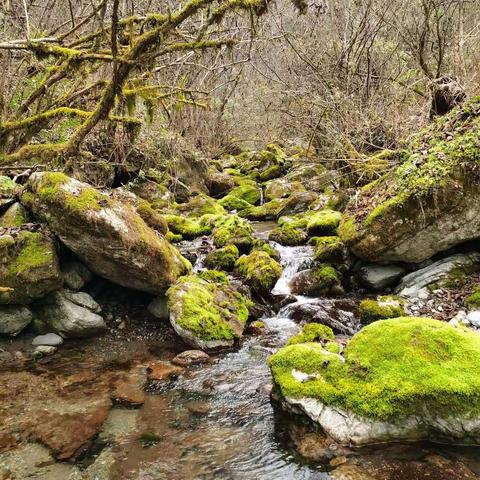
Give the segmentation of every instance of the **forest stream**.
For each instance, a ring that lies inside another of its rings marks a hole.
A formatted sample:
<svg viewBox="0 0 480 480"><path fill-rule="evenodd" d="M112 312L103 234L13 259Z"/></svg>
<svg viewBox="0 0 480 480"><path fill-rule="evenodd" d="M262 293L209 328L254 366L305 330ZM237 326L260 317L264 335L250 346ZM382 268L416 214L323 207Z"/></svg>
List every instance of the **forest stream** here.
<svg viewBox="0 0 480 480"><path fill-rule="evenodd" d="M416 444L397 444L353 450L323 443L323 436L304 419L297 424L271 402L271 376L266 359L300 330L298 312L304 306L327 307L330 314L353 330L359 327L351 310L352 298L324 299L290 295L288 281L295 273L311 266L313 249L309 246L287 247L274 244L280 253L283 272L273 291L274 299L289 298L276 314L264 317L266 332L260 335L246 335L237 351L213 355L209 364L189 368L179 378L147 392L140 409L117 405L110 412L100 432L77 459L75 464L54 461L44 448L33 442L3 455L2 466L19 476L5 478L30 478L46 480L88 478L100 479L104 478L150 480L214 479L229 480L252 479L259 480L356 479L380 478L385 480L430 479L445 480L477 478L480 468L477 449ZM120 375L141 370L152 360L169 359L183 349L164 325L154 324L146 317L141 295L113 290L104 299L105 308L114 311L123 324L121 329L96 339L72 342L56 355L26 366L26 372L21 374L18 366L22 361L20 350L31 341L31 334L10 342L2 340L1 348L13 353L12 360L0 372L4 382L19 392L16 401L5 391L0 396L2 409L18 409L18 415L28 416L40 408L49 412L69 412L68 402L84 401L82 398L65 398L69 388L81 388L87 398L104 396L105 381L111 382ZM255 236L265 239L273 223L254 222ZM23 404L25 391L38 390L27 406ZM199 247L197 240L182 248ZM199 255L195 269L202 265L203 256ZM70 436L61 434L62 442Z"/></svg>

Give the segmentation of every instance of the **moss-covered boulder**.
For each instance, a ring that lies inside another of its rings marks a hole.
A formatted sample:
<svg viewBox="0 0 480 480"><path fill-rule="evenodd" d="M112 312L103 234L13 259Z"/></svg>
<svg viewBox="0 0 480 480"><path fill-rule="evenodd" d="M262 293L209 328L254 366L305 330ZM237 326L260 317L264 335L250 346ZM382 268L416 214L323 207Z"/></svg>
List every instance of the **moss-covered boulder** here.
<svg viewBox="0 0 480 480"><path fill-rule="evenodd" d="M269 240L273 241L285 246L296 246L304 244L307 240L308 236L305 230L301 228L296 227L294 223L286 223L274 229L269 233Z"/></svg>
<svg viewBox="0 0 480 480"><path fill-rule="evenodd" d="M30 222L30 217L28 213L20 203L16 202L12 204L0 218L0 227L6 228L13 227L19 227L26 223Z"/></svg>
<svg viewBox="0 0 480 480"><path fill-rule="evenodd" d="M201 223L198 219L190 218L178 215L166 215L165 217L169 230L175 234L180 235L185 239L193 239L197 237L211 233L212 227L208 225Z"/></svg>
<svg viewBox="0 0 480 480"><path fill-rule="evenodd" d="M238 215L251 220L273 220L277 218L277 213L282 207L286 201L285 199L275 199L258 206L250 206L241 210Z"/></svg>
<svg viewBox="0 0 480 480"><path fill-rule="evenodd" d="M232 271L234 267L235 263L239 256L239 252L238 248L234 245L227 245L227 246L213 251L208 254L205 259L204 263L206 267L212 269L228 271Z"/></svg>
<svg viewBox="0 0 480 480"><path fill-rule="evenodd" d="M325 209L311 214L308 219L307 226L307 231L310 236L322 236L335 235L338 226L342 217L341 213L329 209Z"/></svg>
<svg viewBox="0 0 480 480"><path fill-rule="evenodd" d="M323 296L337 296L343 294L344 292L341 282L342 278L341 274L331 265L320 265L312 269L304 270L298 273L290 280L289 285L291 293L301 295L318 297Z"/></svg>
<svg viewBox="0 0 480 480"><path fill-rule="evenodd" d="M0 175L0 207L4 207L12 203L15 195L19 189L19 185L9 178L10 177Z"/></svg>
<svg viewBox="0 0 480 480"><path fill-rule="evenodd" d="M200 217L207 214L217 215L221 215L225 214L225 210L222 205L220 205L218 201L207 195L202 194L198 194L191 199L187 202L180 204L176 205L175 209L178 214L187 216L192 217Z"/></svg>
<svg viewBox="0 0 480 480"><path fill-rule="evenodd" d="M221 283L195 276L186 276L181 278L167 292L170 321L173 327L180 337L189 345L193 347L207 350L219 348L232 347L242 335L249 315L250 301L232 288L229 284Z"/></svg>
<svg viewBox="0 0 480 480"><path fill-rule="evenodd" d="M41 230L33 231L23 229L13 231L0 235L0 304L28 304L62 287L63 281L54 244L49 235Z"/></svg>
<svg viewBox="0 0 480 480"><path fill-rule="evenodd" d="M344 262L346 257L346 251L345 247L343 243L338 236L325 236L317 238L315 247L314 260L315 260L321 263L334 264L340 264Z"/></svg>
<svg viewBox="0 0 480 480"><path fill-rule="evenodd" d="M252 207L252 204L245 200L234 195L227 195L222 198L218 203L227 210L230 211L236 210L237 211L241 211L250 207Z"/></svg>
<svg viewBox="0 0 480 480"><path fill-rule="evenodd" d="M271 357L269 361L278 397L284 406L307 415L335 440L342 444L362 445L385 442L425 440L463 444L480 444L480 373L477 368L480 361L480 335L433 319L404 317L376 322L364 328L351 339L342 356L329 352L319 343L301 343L284 347Z"/></svg>
<svg viewBox="0 0 480 480"><path fill-rule="evenodd" d="M235 273L244 278L247 284L258 294L267 294L273 288L280 277L282 272L282 268L279 263L275 260L265 251L256 250L249 255L245 255L239 258L235 265Z"/></svg>
<svg viewBox="0 0 480 480"><path fill-rule="evenodd" d="M220 248L229 245L235 245L242 252L249 251L254 241L252 234L254 230L248 221L235 215L231 215L216 222L216 227L213 232L213 240L216 247Z"/></svg>
<svg viewBox="0 0 480 480"><path fill-rule="evenodd" d="M147 201L142 199L138 199L136 209L137 212L144 221L149 226L163 235L165 235L168 231L168 224L164 216L154 209L151 204Z"/></svg>
<svg viewBox="0 0 480 480"><path fill-rule="evenodd" d="M277 178L279 179L272 180L267 183L265 189L265 197L268 201L276 199L286 198L294 193L307 191L306 190L302 183L295 181L291 181L285 178Z"/></svg>
<svg viewBox="0 0 480 480"><path fill-rule="evenodd" d="M229 191L235 187L235 183L233 177L227 173L220 172L216 170L209 171L207 176L206 183L210 193L213 197L217 198L224 195Z"/></svg>
<svg viewBox="0 0 480 480"><path fill-rule="evenodd" d="M309 209L310 205L317 199L317 194L307 191L300 191L292 194L283 202L280 208L276 212L278 217L288 215L293 215L305 212Z"/></svg>
<svg viewBox="0 0 480 480"><path fill-rule="evenodd" d="M480 198L478 194L478 169L480 162L480 97L476 97L462 107L439 119L422 131L407 144L405 149L390 153L389 162L400 166L362 189L349 207L339 230L340 235L358 257L372 261L401 261L418 263L430 258L436 253L471 239L480 237Z"/></svg>
<svg viewBox="0 0 480 480"><path fill-rule="evenodd" d="M377 300L373 299L366 299L361 302L359 306L359 313L360 319L363 324L368 324L380 320L401 317L405 315L405 311L404 306L405 302L402 298L391 295L387 295L385 296L380 296Z"/></svg>
<svg viewBox="0 0 480 480"><path fill-rule="evenodd" d="M61 173L51 172L34 173L30 178L27 188L23 193L21 199L24 205L47 223L52 231L96 274L123 286L152 293L162 293L181 275L188 272L190 266L177 250L166 241L164 237L149 227L136 211L134 205L110 197L84 183L80 182Z"/></svg>
<svg viewBox="0 0 480 480"><path fill-rule="evenodd" d="M255 205L259 203L261 198L261 191L259 185L255 181L247 179L243 179L238 183L240 184L229 192L229 196L235 197L245 201L252 205Z"/></svg>

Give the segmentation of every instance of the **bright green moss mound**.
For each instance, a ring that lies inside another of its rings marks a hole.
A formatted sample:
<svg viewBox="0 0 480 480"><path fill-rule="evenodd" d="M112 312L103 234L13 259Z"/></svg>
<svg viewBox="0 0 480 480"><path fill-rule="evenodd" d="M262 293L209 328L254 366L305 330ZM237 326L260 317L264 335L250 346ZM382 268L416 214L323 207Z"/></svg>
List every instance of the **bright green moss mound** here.
<svg viewBox="0 0 480 480"><path fill-rule="evenodd" d="M251 180L242 180L239 185L230 191L229 194L231 196L236 197L245 201L252 205L259 203L261 196L260 188L256 182Z"/></svg>
<svg viewBox="0 0 480 480"><path fill-rule="evenodd" d="M250 203L243 199L233 195L228 195L219 200L219 204L226 209L230 211L236 210L241 211L248 208L253 206Z"/></svg>
<svg viewBox="0 0 480 480"><path fill-rule="evenodd" d="M205 270L198 273L198 277L202 279L207 281L224 285L228 285L231 283L230 282L226 274L223 272L215 270Z"/></svg>
<svg viewBox="0 0 480 480"><path fill-rule="evenodd" d="M260 206L255 206L249 205L249 207L242 210L239 214L241 216L253 220L271 220L276 219L278 209L281 209L285 201L281 199L274 199Z"/></svg>
<svg viewBox="0 0 480 480"><path fill-rule="evenodd" d="M360 319L363 324L368 324L380 320L400 317L405 314L404 307L404 303L401 298L393 296L382 296L377 299L379 300L366 299L361 302L359 308L359 313Z"/></svg>
<svg viewBox="0 0 480 480"><path fill-rule="evenodd" d="M270 257L267 252L261 251L254 251L249 255L245 255L239 258L235 265L235 273L243 277L248 285L256 292L260 294L268 293L274 286L277 281L280 277L282 272L282 268L278 262Z"/></svg>
<svg viewBox="0 0 480 480"><path fill-rule="evenodd" d="M28 214L21 204L15 203L1 216L0 221L0 227L8 228L11 227L19 227L30 220Z"/></svg>
<svg viewBox="0 0 480 480"><path fill-rule="evenodd" d="M213 233L213 239L215 247L223 247L229 245L236 245L242 252L250 249L254 240L252 236L253 229L249 222L237 216L233 215L223 219L216 224L217 226Z"/></svg>
<svg viewBox="0 0 480 480"><path fill-rule="evenodd" d="M168 228L175 234L183 235L181 236L186 239L192 239L204 235L211 233L212 228L207 225L203 225L198 221L194 219L189 218L176 215L167 215L165 219L168 225Z"/></svg>
<svg viewBox="0 0 480 480"><path fill-rule="evenodd" d="M308 343L287 346L279 350L269 361L274 380L284 396L295 398L309 397L317 399L327 405L333 405L366 417L386 420L391 419L397 421L405 416L412 415L422 408L441 414L464 414L480 412L480 373L478 366L480 359L480 336L475 333L456 328L444 322L425 318L402 317L397 319L378 321L364 328L352 338L345 351L345 363L340 356L325 351L320 344ZM293 369L318 377L302 383L292 376Z"/></svg>
<svg viewBox="0 0 480 480"><path fill-rule="evenodd" d="M318 238L316 242L316 246L314 256L314 260L323 263L338 264L343 262L345 258L345 247L343 243L338 236L327 236Z"/></svg>
<svg viewBox="0 0 480 480"><path fill-rule="evenodd" d="M272 230L269 235L269 240L273 241L285 246L296 246L304 244L307 240L307 236L306 232L302 229L295 226L295 224L286 223Z"/></svg>
<svg viewBox="0 0 480 480"><path fill-rule="evenodd" d="M37 269L50 266L54 263L54 255L49 243L45 238L43 234L36 232L22 231L19 236L21 247L18 254L12 263L8 264L8 276L15 277L24 273Z"/></svg>
<svg viewBox="0 0 480 480"><path fill-rule="evenodd" d="M252 247L252 251L261 251L265 252L272 258L277 261L281 260L280 259L280 255L278 251L270 245L267 241L260 239L255 239L253 244Z"/></svg>
<svg viewBox="0 0 480 480"><path fill-rule="evenodd" d="M213 269L229 271L233 270L235 263L239 256L239 252L238 248L234 245L227 245L227 246L216 250L208 254L205 259L205 266Z"/></svg>
<svg viewBox="0 0 480 480"><path fill-rule="evenodd" d="M178 282L167 291L168 303L171 316L180 327L190 332L202 340L232 340L240 337L249 315L250 301L237 292L227 284L215 282L212 278L206 279L195 276L186 276L180 278Z"/></svg>
<svg viewBox="0 0 480 480"><path fill-rule="evenodd" d="M216 200L208 196L209 195L198 194L186 203L176 205L176 211L181 215L192 216L197 217L209 214L210 215L220 215L225 214L225 210L221 204Z"/></svg>
<svg viewBox="0 0 480 480"><path fill-rule="evenodd" d="M301 343L320 342L324 340L333 340L334 336L333 332L331 328L325 325L317 323L310 323L305 325L302 332L296 335L289 339L287 345L292 345Z"/></svg>
<svg viewBox="0 0 480 480"><path fill-rule="evenodd" d="M338 226L342 217L341 213L331 210L326 209L313 213L309 218L307 224L307 231L309 235L330 235L335 234Z"/></svg>

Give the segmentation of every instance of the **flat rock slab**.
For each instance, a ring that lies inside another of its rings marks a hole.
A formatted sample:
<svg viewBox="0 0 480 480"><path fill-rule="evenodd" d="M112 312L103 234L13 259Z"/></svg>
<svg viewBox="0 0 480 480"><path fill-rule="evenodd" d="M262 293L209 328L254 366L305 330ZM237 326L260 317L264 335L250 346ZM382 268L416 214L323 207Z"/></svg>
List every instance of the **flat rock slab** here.
<svg viewBox="0 0 480 480"><path fill-rule="evenodd" d="M162 382L168 381L178 377L183 371L183 369L168 362L163 362L159 361L150 364L147 368L147 379L149 383Z"/></svg>

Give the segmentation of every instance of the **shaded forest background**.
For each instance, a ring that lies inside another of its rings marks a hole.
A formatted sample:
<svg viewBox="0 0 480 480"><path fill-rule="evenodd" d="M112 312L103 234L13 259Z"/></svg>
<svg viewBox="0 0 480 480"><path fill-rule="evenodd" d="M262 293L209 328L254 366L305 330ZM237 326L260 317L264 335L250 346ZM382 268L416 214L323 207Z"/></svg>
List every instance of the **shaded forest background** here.
<svg viewBox="0 0 480 480"><path fill-rule="evenodd" d="M213 157L242 148L259 148L269 142L314 146L319 160L344 165L348 168L375 152L395 148L435 114L432 101L443 90L453 103L477 92L480 72L480 11L476 0L315 0L307 3L278 0L274 2L206 2L207 8L188 19L174 33L172 41L192 44L192 48L176 48L142 61L141 75L131 76L125 87L136 95L119 94L114 107L117 114L140 119L141 127L124 122L99 122L81 145L94 155L85 161L121 165L140 155L142 162L181 157ZM0 80L0 118L4 126L60 105L58 99L74 92L70 107L87 110L99 100L83 88L112 76L112 62L92 59L85 69L71 68L63 81L44 89L41 101L28 103L28 99L69 55L41 52L35 39L66 38L58 46L75 45L93 32L103 31L106 45L112 42L112 25L118 21L117 37L108 54L115 57L113 50L125 48L129 40L124 38L130 27L137 37L155 25L157 13L168 14L181 10L187 3L150 0L104 0L97 4L90 0L6 0L0 8L2 36L0 54L2 73ZM83 120L74 115L62 116L36 123L37 128L6 134L0 128L0 146L5 159L24 145L53 145L67 141ZM101 34L84 50L106 56ZM212 11L226 6L236 13L212 20ZM31 157L28 162L42 163L42 159ZM24 167L21 155L15 162Z"/></svg>

